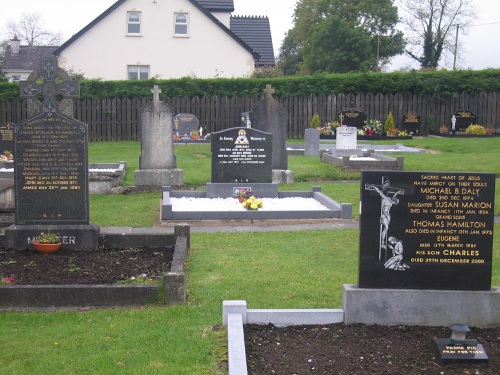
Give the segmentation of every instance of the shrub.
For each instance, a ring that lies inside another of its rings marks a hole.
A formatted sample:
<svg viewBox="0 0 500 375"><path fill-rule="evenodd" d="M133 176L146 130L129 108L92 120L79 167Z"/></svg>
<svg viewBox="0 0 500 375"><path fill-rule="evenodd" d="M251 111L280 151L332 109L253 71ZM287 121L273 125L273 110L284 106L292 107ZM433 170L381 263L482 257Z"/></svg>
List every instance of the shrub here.
<svg viewBox="0 0 500 375"><path fill-rule="evenodd" d="M470 125L466 130L466 134L469 135L486 135L486 130L483 126L479 125Z"/></svg>
<svg viewBox="0 0 500 375"><path fill-rule="evenodd" d="M384 125L384 129L387 131L390 129L394 129L394 125L395 126L393 117L392 112L389 112L388 116Z"/></svg>
<svg viewBox="0 0 500 375"><path fill-rule="evenodd" d="M319 127L320 123L320 119L318 114L315 114L312 119L311 123L311 127L315 129L317 129Z"/></svg>

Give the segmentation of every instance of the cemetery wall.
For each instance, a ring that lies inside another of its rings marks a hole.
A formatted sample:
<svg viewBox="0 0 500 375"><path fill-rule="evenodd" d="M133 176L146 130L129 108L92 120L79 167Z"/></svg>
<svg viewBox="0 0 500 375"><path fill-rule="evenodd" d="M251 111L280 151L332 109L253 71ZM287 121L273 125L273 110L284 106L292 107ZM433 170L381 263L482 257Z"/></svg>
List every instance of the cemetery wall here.
<svg viewBox="0 0 500 375"><path fill-rule="evenodd" d="M463 93L452 98L437 102L432 95L372 94L311 95L300 97L277 97L276 100L288 110L287 138L302 138L306 128L310 127L312 117L318 113L322 125L328 121L337 120L337 113L344 108L357 108L363 110L370 119L377 119L385 123L389 111L393 114L396 127L401 129L403 116L410 111L421 116L421 134L426 134L433 123L436 131L443 124L450 124L451 114L460 109L466 109L476 113L479 125L490 125L496 127L496 132L500 134L500 92L481 92L476 94ZM99 100L75 99L74 118L89 125L89 140L93 142L104 141L137 140L139 136L139 109L151 100L142 98L125 99L116 98ZM191 113L198 118L205 134L230 128L240 126L242 113L247 112L258 104L262 96L240 97L222 97L166 98L165 101L173 107L174 113ZM27 101L2 101L0 105L0 124L19 122L27 118Z"/></svg>

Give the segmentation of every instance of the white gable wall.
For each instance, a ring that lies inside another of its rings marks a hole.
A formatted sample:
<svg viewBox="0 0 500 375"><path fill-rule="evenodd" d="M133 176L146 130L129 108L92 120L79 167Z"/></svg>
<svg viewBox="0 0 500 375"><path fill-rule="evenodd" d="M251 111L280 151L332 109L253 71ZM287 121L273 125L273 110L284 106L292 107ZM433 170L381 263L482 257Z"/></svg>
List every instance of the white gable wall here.
<svg viewBox="0 0 500 375"><path fill-rule="evenodd" d="M195 76L199 78L222 77L239 77L251 75L254 69L254 60L252 54L243 47L197 8L186 0L157 0L157 2L138 0L127 0L62 51L59 58L61 67L84 73L86 78L100 78L108 80L118 80L127 79L127 65L148 65L150 69L150 77L169 78L177 78L185 76ZM189 37L174 37L174 12L185 12L189 14ZM128 11L141 11L142 36L127 36L127 15Z"/></svg>

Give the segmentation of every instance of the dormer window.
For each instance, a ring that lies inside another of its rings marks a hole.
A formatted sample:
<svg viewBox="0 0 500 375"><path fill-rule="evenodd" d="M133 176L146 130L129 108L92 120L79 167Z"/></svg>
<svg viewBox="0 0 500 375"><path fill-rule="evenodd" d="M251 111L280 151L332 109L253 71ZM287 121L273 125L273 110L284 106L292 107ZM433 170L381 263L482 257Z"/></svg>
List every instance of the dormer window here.
<svg viewBox="0 0 500 375"><path fill-rule="evenodd" d="M174 34L177 36L187 36L188 34L188 14L186 13L175 13L175 25Z"/></svg>
<svg viewBox="0 0 500 375"><path fill-rule="evenodd" d="M127 30L128 34L140 34L141 32L141 13L139 12L128 12L127 15L128 26Z"/></svg>

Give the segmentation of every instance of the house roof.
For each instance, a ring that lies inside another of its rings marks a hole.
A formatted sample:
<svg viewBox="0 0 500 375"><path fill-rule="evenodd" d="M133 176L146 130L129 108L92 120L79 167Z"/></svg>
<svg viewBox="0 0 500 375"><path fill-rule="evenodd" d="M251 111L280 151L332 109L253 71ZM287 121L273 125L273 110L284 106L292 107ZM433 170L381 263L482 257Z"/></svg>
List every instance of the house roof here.
<svg viewBox="0 0 500 375"><path fill-rule="evenodd" d="M206 9L201 4L202 2L214 7L218 4L220 5L233 2L228 0L187 0L195 6L225 32L254 56L255 60L259 60L259 54L254 50L237 35L229 29ZM95 25L127 0L118 0L94 20L74 35L53 52L57 57L66 48L82 36ZM216 8L220 10L221 8Z"/></svg>
<svg viewBox="0 0 500 375"><path fill-rule="evenodd" d="M10 48L7 48L5 52L2 68L3 71L10 70L23 70L32 71L38 68L41 59L49 56L53 56L52 53L56 50L57 46L19 46L19 53L12 53Z"/></svg>
<svg viewBox="0 0 500 375"><path fill-rule="evenodd" d="M210 11L216 11L233 12L234 10L234 1L232 0L197 0L198 3L207 10Z"/></svg>
<svg viewBox="0 0 500 375"><path fill-rule="evenodd" d="M275 61L269 18L265 17L231 16L230 21L230 29L237 35L247 44L253 49L261 56L256 60L256 65L262 66L275 65Z"/></svg>

